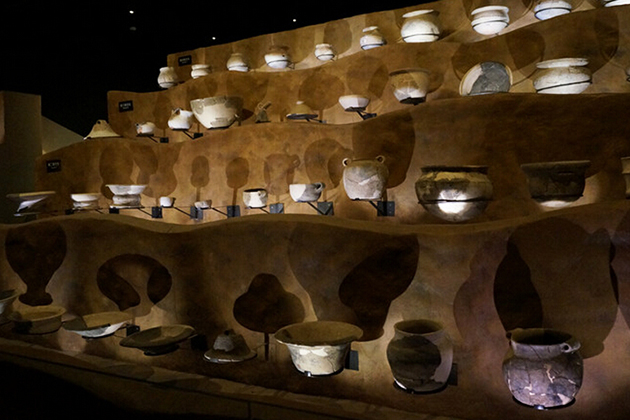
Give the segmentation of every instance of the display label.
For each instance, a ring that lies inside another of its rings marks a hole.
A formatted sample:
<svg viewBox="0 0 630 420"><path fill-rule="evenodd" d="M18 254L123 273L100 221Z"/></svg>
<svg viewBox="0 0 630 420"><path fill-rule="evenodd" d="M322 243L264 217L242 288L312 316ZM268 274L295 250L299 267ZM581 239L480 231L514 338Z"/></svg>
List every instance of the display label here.
<svg viewBox="0 0 630 420"><path fill-rule="evenodd" d="M127 100L129 101L125 101L119 102L118 106L119 112L124 112L133 111L133 101L131 100Z"/></svg>
<svg viewBox="0 0 630 420"><path fill-rule="evenodd" d="M48 173L59 172L61 171L61 160L48 160L50 161L46 161L46 169Z"/></svg>
<svg viewBox="0 0 630 420"><path fill-rule="evenodd" d="M184 66L192 64L192 56L190 55L186 55L188 56L184 56L178 57L178 62L179 66Z"/></svg>

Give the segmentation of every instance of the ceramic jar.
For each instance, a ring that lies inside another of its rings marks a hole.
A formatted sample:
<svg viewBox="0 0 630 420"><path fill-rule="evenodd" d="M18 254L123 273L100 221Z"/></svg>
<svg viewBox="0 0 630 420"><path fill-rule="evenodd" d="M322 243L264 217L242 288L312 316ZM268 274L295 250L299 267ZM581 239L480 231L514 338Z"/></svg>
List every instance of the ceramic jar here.
<svg viewBox="0 0 630 420"><path fill-rule="evenodd" d="M141 123L136 123L136 129L137 135L143 135L148 136L153 135L156 128L156 125L152 122L145 122Z"/></svg>
<svg viewBox="0 0 630 420"><path fill-rule="evenodd" d="M173 67L162 67L159 71L158 79L157 79L159 86L165 89L173 87L179 83L179 78Z"/></svg>
<svg viewBox="0 0 630 420"><path fill-rule="evenodd" d="M625 197L630 199L630 157L623 157L621 158L622 168L622 174L624 178L625 182L626 189L625 192Z"/></svg>
<svg viewBox="0 0 630 420"><path fill-rule="evenodd" d="M268 194L266 190L261 188L255 188L243 191L243 200L246 207L251 208L264 208L267 204Z"/></svg>
<svg viewBox="0 0 630 420"><path fill-rule="evenodd" d="M483 35L495 35L508 26L509 22L509 7L498 5L491 5L478 8L471 12L472 19L471 23L474 30Z"/></svg>
<svg viewBox="0 0 630 420"><path fill-rule="evenodd" d="M534 74L533 83L537 93L558 94L579 94L589 87L592 81L592 74L588 66L588 60L584 58L562 58L560 59L547 60L536 64L538 71Z"/></svg>
<svg viewBox="0 0 630 420"><path fill-rule="evenodd" d="M288 67L292 64L291 62L291 58L288 51L288 47L282 46L272 46L267 54L265 54L265 60L268 66L274 69L283 69Z"/></svg>
<svg viewBox="0 0 630 420"><path fill-rule="evenodd" d="M477 64L469 69L463 77L460 83L459 92L461 96L471 96L492 94L505 92L509 92L513 81L511 69L500 62L487 61Z"/></svg>
<svg viewBox="0 0 630 420"><path fill-rule="evenodd" d="M322 192L325 187L325 184L321 182L305 184L290 184L289 187L290 194L292 198L295 202L313 202L317 201L320 197Z"/></svg>
<svg viewBox="0 0 630 420"><path fill-rule="evenodd" d="M339 97L338 101L341 106L347 111L364 111L370 103L370 98L360 95L351 94Z"/></svg>
<svg viewBox="0 0 630 420"><path fill-rule="evenodd" d="M430 74L428 70L421 68L415 68L411 69L402 69L389 73L389 79L394 91L394 95L400 103L409 104L417 104L425 101L430 81Z"/></svg>
<svg viewBox="0 0 630 420"><path fill-rule="evenodd" d="M123 208L128 207L141 207L141 194L147 186L145 185L131 185L109 184L107 186L114 195L112 199L114 207L119 207Z"/></svg>
<svg viewBox="0 0 630 420"><path fill-rule="evenodd" d="M411 43L415 43L432 42L438 40L440 35L440 26L438 20L439 12L432 10L418 10L406 13L402 17L405 19L401 28L401 35L404 42Z"/></svg>
<svg viewBox="0 0 630 420"><path fill-rule="evenodd" d="M242 53L235 52L234 54L233 52L227 61L226 68L230 71L246 72L250 69L247 61L245 57Z"/></svg>
<svg viewBox="0 0 630 420"><path fill-rule="evenodd" d="M562 0L542 0L534 7L534 14L537 19L541 20L545 20L562 15L570 13L572 10L572 6L569 2Z"/></svg>
<svg viewBox="0 0 630 420"><path fill-rule="evenodd" d="M363 50L368 50L374 48L380 47L386 44L386 41L380 31L378 26L370 26L363 29L364 35L360 39L360 45Z"/></svg>
<svg viewBox="0 0 630 420"><path fill-rule="evenodd" d="M168 124L169 128L173 130L188 130L191 128L194 121L194 116L193 112L189 111L180 108L176 108L171 111L171 116L169 117Z"/></svg>
<svg viewBox="0 0 630 420"><path fill-rule="evenodd" d="M225 128L231 126L239 117L243 104L242 98L235 96L216 96L199 99L195 99L190 102L192 111L197 120L207 129L216 128Z"/></svg>
<svg viewBox="0 0 630 420"><path fill-rule="evenodd" d="M90 209L94 209L98 208L98 201L100 197L100 193L74 193L70 195L73 202L73 208L77 210L85 209L84 210Z"/></svg>
<svg viewBox="0 0 630 420"><path fill-rule="evenodd" d="M344 167L343 174L343 183L347 196L352 200L379 200L383 198L386 192L388 178L389 174L388 167L384 164L385 160L384 156L379 156L374 159L368 159L352 160L346 157L342 162Z"/></svg>
<svg viewBox="0 0 630 420"><path fill-rule="evenodd" d="M504 379L511 393L517 401L528 406L544 409L561 407L572 403L582 384L583 370L582 358L579 352L580 342L567 333L556 330L539 328L523 329L518 328L507 333L511 345L503 361L503 373Z"/></svg>
<svg viewBox="0 0 630 420"><path fill-rule="evenodd" d="M394 325L395 334L387 347L387 359L396 383L398 387L409 392L420 393L434 392L443 389L446 385L452 368L453 354L453 343L441 324L431 320L419 319L399 322Z"/></svg>
<svg viewBox="0 0 630 420"><path fill-rule="evenodd" d="M282 328L276 332L274 336L277 341L286 345L289 350L293 365L298 371L308 376L322 376L335 374L343 370L346 357L350 349L351 342L361 338L363 331L357 326L343 322L329 321L315 321L293 324Z"/></svg>
<svg viewBox="0 0 630 420"><path fill-rule="evenodd" d="M321 44L317 44L314 53L317 59L321 61L329 61L335 59L336 53L332 45L327 43L323 43Z"/></svg>
<svg viewBox="0 0 630 420"><path fill-rule="evenodd" d="M416 193L420 204L431 214L447 221L458 222L473 219L483 212L492 198L493 192L493 186L487 175L487 166L426 166L421 169L422 174L415 184Z"/></svg>
<svg viewBox="0 0 630 420"><path fill-rule="evenodd" d="M194 64L193 66L192 64L191 76L194 80L195 79L206 76L211 73L210 65L208 64Z"/></svg>
<svg viewBox="0 0 630 420"><path fill-rule="evenodd" d="M527 177L529 189L532 198L544 206L557 208L566 206L577 200L582 196L585 186L585 175L586 171L590 165L590 161L586 160L580 160L576 161L564 161L521 164L521 168Z"/></svg>
<svg viewBox="0 0 630 420"><path fill-rule="evenodd" d="M170 208L174 206L175 199L176 198L167 196L163 196L159 198L160 205L161 207Z"/></svg>
<svg viewBox="0 0 630 420"><path fill-rule="evenodd" d="M113 130L106 120L98 120L97 121L92 128L90 132L84 139L107 138L120 137L120 135L113 131Z"/></svg>

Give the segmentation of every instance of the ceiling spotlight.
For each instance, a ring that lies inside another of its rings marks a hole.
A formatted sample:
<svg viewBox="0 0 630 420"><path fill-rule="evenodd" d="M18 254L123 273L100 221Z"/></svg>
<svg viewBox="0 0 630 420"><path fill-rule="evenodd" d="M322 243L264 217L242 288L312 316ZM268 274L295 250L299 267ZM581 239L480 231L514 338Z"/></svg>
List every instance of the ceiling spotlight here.
<svg viewBox="0 0 630 420"><path fill-rule="evenodd" d="M129 14L134 14L134 10L129 10Z"/></svg>

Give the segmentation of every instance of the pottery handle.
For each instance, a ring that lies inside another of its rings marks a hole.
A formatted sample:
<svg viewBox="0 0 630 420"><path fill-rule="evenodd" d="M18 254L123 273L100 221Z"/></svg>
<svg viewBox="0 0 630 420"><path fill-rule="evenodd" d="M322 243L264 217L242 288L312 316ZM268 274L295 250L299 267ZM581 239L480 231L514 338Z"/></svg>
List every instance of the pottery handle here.
<svg viewBox="0 0 630 420"><path fill-rule="evenodd" d="M381 163L384 163L385 159L386 158L382 155L380 155L376 157L376 160Z"/></svg>
<svg viewBox="0 0 630 420"><path fill-rule="evenodd" d="M568 340L562 346L562 351L565 353L572 353L576 351L581 347L581 343L576 339L575 338L571 338Z"/></svg>
<svg viewBox="0 0 630 420"><path fill-rule="evenodd" d="M511 339L512 335L517 332L523 330L520 328L515 328L517 329L513 329L506 332L506 337L509 339Z"/></svg>
<svg viewBox="0 0 630 420"><path fill-rule="evenodd" d="M316 182L318 183L314 183L316 192L320 192L321 191L325 188L325 184L322 182Z"/></svg>
<svg viewBox="0 0 630 420"><path fill-rule="evenodd" d="M343 166L346 167L350 164L350 159L348 158L344 158L342 162Z"/></svg>

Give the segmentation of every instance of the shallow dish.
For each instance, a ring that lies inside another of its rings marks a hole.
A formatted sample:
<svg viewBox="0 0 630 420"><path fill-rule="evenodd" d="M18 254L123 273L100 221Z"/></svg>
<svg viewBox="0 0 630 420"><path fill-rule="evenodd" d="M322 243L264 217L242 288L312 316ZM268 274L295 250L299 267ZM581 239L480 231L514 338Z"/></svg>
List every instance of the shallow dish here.
<svg viewBox="0 0 630 420"><path fill-rule="evenodd" d="M123 312L115 311L110 312L104 312L91 314L78 317L64 323L62 327L66 330L74 332L85 338L99 338L109 336L115 332L131 319L130 315Z"/></svg>
<svg viewBox="0 0 630 420"><path fill-rule="evenodd" d="M172 352L178 348L178 344L188 339L196 331L191 326L176 324L175 325L159 326L135 333L121 340L120 345L124 347L136 348L144 351L145 355L159 355Z"/></svg>
<svg viewBox="0 0 630 420"><path fill-rule="evenodd" d="M43 191L39 192L13 193L7 195L6 197L12 201L18 203L18 208L17 213L21 212L26 209L30 209L41 203L45 200L51 196L55 194L55 191Z"/></svg>
<svg viewBox="0 0 630 420"><path fill-rule="evenodd" d="M57 331L62 325L61 319L62 315L66 312L64 308L53 305L30 307L11 312L8 316L8 319L14 322L15 332L27 334L44 334Z"/></svg>

